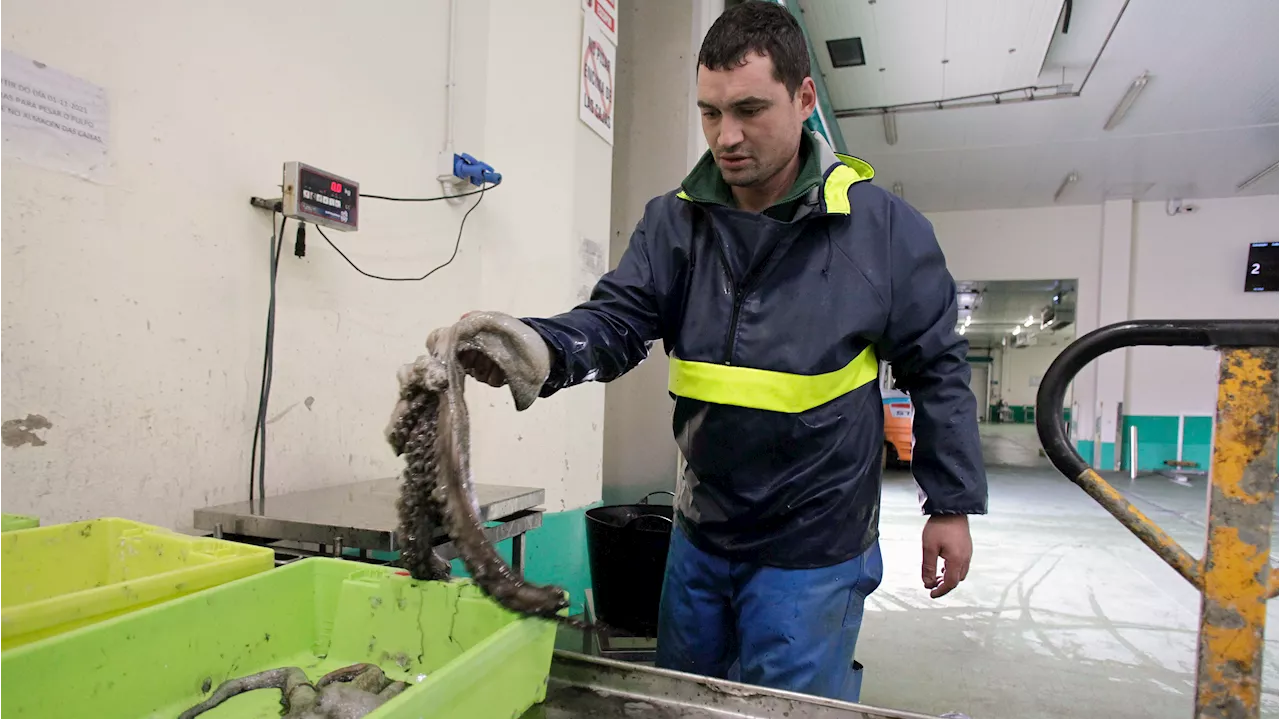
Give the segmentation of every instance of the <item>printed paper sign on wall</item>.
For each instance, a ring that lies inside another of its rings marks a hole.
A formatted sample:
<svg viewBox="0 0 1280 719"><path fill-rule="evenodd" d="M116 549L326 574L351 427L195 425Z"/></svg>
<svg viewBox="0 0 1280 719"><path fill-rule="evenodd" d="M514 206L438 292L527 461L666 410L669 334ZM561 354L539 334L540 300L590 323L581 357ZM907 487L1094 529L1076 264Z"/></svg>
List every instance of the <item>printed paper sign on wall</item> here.
<svg viewBox="0 0 1280 719"><path fill-rule="evenodd" d="M588 17L584 17L579 107L581 120L591 128L611 145L613 144L614 107L614 84L616 49L604 36L597 23Z"/></svg>
<svg viewBox="0 0 1280 719"><path fill-rule="evenodd" d="M3 156L97 182L105 182L107 173L108 111L106 95L103 89L86 81L9 51L4 51L2 62L2 111Z"/></svg>
<svg viewBox="0 0 1280 719"><path fill-rule="evenodd" d="M617 21L618 17L617 8L617 0L583 0L583 9L586 15L594 19L601 28L607 38L616 46L618 42L618 36Z"/></svg>
<svg viewBox="0 0 1280 719"><path fill-rule="evenodd" d="M607 269L607 257L602 243L583 237L581 241L579 251L579 289L576 297L579 302L584 302L588 300L596 284Z"/></svg>

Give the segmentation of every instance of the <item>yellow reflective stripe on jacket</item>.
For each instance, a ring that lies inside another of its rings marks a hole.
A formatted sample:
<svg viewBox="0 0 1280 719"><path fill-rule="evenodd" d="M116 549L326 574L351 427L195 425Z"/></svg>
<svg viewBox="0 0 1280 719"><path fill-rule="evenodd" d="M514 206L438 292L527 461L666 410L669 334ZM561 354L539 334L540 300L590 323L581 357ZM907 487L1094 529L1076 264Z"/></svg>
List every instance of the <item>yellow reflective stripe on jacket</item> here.
<svg viewBox="0 0 1280 719"><path fill-rule="evenodd" d="M875 380L878 375L878 363L872 347L868 347L842 369L818 375L804 375L745 367L688 361L671 357L669 374L669 391L678 396L712 403L787 413L799 413L824 404Z"/></svg>

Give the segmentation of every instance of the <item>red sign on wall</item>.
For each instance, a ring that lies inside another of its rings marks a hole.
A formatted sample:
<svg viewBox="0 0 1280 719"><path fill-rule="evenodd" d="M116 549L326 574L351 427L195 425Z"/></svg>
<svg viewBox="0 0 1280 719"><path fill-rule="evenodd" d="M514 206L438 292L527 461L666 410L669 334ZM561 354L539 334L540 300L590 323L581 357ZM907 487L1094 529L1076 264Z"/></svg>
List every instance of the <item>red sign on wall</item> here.
<svg viewBox="0 0 1280 719"><path fill-rule="evenodd" d="M617 28L617 0L583 0L583 8L587 15L593 18L608 39L616 46L618 41Z"/></svg>

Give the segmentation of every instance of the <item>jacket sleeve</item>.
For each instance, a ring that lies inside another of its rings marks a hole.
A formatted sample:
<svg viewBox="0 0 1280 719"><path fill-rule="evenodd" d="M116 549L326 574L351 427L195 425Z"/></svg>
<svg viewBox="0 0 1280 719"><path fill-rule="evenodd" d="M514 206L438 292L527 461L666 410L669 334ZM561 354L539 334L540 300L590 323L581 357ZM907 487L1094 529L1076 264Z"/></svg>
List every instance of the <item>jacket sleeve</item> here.
<svg viewBox="0 0 1280 719"><path fill-rule="evenodd" d="M890 275L889 320L877 348L880 358L889 362L898 386L910 396L914 410L912 473L926 497L923 507L924 514L985 514L987 510L987 484L978 431L976 400L969 387L971 371L966 360L968 342L955 331L958 313L956 286L930 223L921 214L897 198L891 198L888 216Z"/></svg>
<svg viewBox="0 0 1280 719"><path fill-rule="evenodd" d="M617 268L601 277L586 302L564 313L548 318L523 318L548 344L552 354L551 371L541 393L544 398L563 388L589 381L608 382L621 376L645 359L654 340L661 336L661 331L644 218L636 228Z"/></svg>

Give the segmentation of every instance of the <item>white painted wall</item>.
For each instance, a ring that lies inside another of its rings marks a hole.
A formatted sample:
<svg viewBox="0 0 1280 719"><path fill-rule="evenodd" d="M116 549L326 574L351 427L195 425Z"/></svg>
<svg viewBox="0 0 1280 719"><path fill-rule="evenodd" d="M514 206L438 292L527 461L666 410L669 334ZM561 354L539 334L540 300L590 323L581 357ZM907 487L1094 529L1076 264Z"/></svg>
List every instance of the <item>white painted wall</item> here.
<svg viewBox="0 0 1280 719"><path fill-rule="evenodd" d="M48 522L112 514L170 526L188 525L194 507L246 498L267 295L267 215L248 206L249 196L276 193L283 161L300 159L357 179L366 193L435 195L435 156L443 141L446 1L302 4L117 2L15 0L5 4L5 47L103 86L109 98L111 181L102 186L4 159L3 167L3 420L42 414L54 425L40 433L47 445L2 448L4 510L37 514ZM476 308L540 315L571 307L578 284L574 260L582 236L608 241L611 150L576 118L581 12L579 0L525 4L461 2L457 144L503 171L505 180L470 218L457 261L424 283L381 283L358 276L311 231L305 260L285 252L281 262L267 491L271 493L390 476L400 468L380 436L394 398L394 369L421 352L426 332ZM549 508L581 506L599 497L603 390L581 387L514 414L504 393L471 385L478 480L547 488ZM329 233L366 270L391 274L417 274L449 257L463 208L366 202L358 234ZM317 52L339 100L325 103L313 83L284 80L317 69Z"/></svg>
<svg viewBox="0 0 1280 719"><path fill-rule="evenodd" d="M1079 282L1075 332L1077 336L1098 327L1099 264L1103 215L1101 206L1069 206L1016 210L992 210L936 213L928 214L953 276L958 280L986 281L1030 279L1075 279ZM1082 371L1073 387L1079 438L1092 437L1094 392L1096 368L1090 367ZM1004 378L1001 394L1008 403L1014 403L1005 390L1015 381ZM1000 374L1008 378L1011 368L1003 367Z"/></svg>
<svg viewBox="0 0 1280 719"><path fill-rule="evenodd" d="M1040 382L1032 383L1033 378L1041 378L1052 362L1063 349L1063 345L1039 344L1034 346L1018 348L1009 348L1002 351L1002 366L1005 376L1002 397L1009 405L1034 405Z"/></svg>
<svg viewBox="0 0 1280 719"><path fill-rule="evenodd" d="M1079 279L1076 337L1104 324L1125 319L1277 318L1280 313L1275 293L1244 293L1243 286L1248 244L1277 238L1278 197L1272 196L1196 201L1197 212L1168 217L1164 203L1113 201L1105 205L936 213L929 214L954 276L959 280L995 280L1073 278ZM1109 402L1105 423L1114 421L1114 403L1124 398L1126 414L1212 414L1216 394L1216 352L1195 349L1144 348L1131 351L1122 390L1112 376L1100 398L1095 389L1097 378L1092 367L1082 372L1073 388L1078 409L1077 438L1092 438L1095 401ZM1104 238L1110 250L1103 259ZM1116 271L1128 263L1128 272Z"/></svg>
<svg viewBox="0 0 1280 719"><path fill-rule="evenodd" d="M1144 318L1213 319L1280 319L1280 307L1276 293L1247 293L1243 291L1249 243L1277 240L1277 217L1280 212L1280 197L1272 196L1196 201L1197 212L1168 216L1164 203L1140 203L1136 214L1134 316ZM1216 404L1217 352L1191 348L1141 348L1132 350L1126 403L1130 414L1157 415L1197 414L1212 415Z"/></svg>

